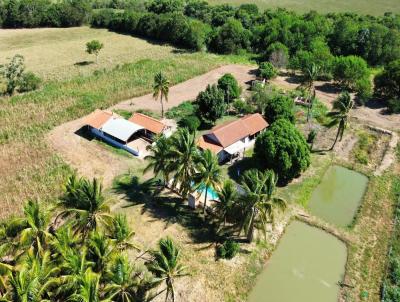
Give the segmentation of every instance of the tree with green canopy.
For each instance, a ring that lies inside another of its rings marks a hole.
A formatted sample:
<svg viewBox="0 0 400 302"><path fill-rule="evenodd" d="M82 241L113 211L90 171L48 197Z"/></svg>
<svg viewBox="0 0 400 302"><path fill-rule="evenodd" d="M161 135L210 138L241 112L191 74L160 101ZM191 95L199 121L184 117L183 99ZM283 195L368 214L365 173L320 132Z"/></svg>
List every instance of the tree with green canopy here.
<svg viewBox="0 0 400 302"><path fill-rule="evenodd" d="M294 125L285 119L279 119L267 128L267 130L259 135L256 140L254 150L254 159L259 163L262 168L271 169L278 175L281 182L287 182L298 176L310 166L310 150L304 137Z"/></svg>

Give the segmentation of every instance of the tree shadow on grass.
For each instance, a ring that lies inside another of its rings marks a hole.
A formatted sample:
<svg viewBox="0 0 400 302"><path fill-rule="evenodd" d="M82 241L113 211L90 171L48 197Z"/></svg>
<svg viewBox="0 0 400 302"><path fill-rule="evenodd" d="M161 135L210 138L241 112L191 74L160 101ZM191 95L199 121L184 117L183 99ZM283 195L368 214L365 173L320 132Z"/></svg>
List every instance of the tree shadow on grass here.
<svg viewBox="0 0 400 302"><path fill-rule="evenodd" d="M81 66L79 67L87 66L95 63L93 62L95 61L90 61L84 60L86 61L82 61L74 63L74 66Z"/></svg>
<svg viewBox="0 0 400 302"><path fill-rule="evenodd" d="M142 213L147 213L156 220L161 220L166 223L166 227L170 224L177 223L186 228L195 243L212 243L218 239L215 226L210 222L204 221L201 214L201 211L192 209L185 205L180 197L174 193L164 190L159 180L153 179L141 182L137 176L125 174L121 176L114 182L113 189L115 193L124 194L128 203L124 208L139 205L143 205Z"/></svg>

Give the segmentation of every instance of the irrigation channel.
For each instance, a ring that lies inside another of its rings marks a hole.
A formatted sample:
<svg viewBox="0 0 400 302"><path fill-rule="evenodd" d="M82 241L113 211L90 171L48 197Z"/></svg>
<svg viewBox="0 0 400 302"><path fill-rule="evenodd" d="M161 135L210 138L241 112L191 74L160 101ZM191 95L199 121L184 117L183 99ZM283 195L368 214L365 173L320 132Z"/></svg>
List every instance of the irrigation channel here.
<svg viewBox="0 0 400 302"><path fill-rule="evenodd" d="M293 221L287 228L279 244L259 278L249 297L249 302L338 302L339 284L342 280L344 275L347 256L347 249L345 244L334 236L322 230L299 221ZM310 212L339 227L345 227L352 222L364 195L369 179L363 174L338 166L331 166L313 193L309 203Z"/></svg>

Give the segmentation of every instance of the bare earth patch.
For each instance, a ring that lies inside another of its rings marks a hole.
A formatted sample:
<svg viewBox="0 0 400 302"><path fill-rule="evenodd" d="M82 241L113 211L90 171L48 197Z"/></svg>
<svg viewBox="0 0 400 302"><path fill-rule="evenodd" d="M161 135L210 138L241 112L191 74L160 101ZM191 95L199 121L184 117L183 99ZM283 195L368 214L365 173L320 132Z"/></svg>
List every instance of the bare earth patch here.
<svg viewBox="0 0 400 302"><path fill-rule="evenodd" d="M227 65L220 67L202 75L176 85L172 87L170 87L168 101L164 103L165 110L167 110L178 105L183 102L189 100L194 100L197 96L199 92L206 89L207 85L216 84L219 78L223 76L226 73L231 73L236 78L243 89L246 89L249 82L255 78L254 71L253 73L254 67L246 65L235 65ZM143 96L130 99L119 103L110 109L121 109L131 111L143 109L160 112L160 103L155 101L151 93Z"/></svg>

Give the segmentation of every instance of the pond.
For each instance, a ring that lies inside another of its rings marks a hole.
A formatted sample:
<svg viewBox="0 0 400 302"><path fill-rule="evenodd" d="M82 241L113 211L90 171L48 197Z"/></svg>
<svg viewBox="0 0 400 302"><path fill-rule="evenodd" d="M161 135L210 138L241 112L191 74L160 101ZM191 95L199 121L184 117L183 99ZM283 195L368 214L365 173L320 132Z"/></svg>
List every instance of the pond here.
<svg viewBox="0 0 400 302"><path fill-rule="evenodd" d="M308 206L311 213L325 220L338 226L345 227L351 224L364 195L368 182L368 177L362 174L340 166L331 166L324 176L321 182L314 191L309 202Z"/></svg>
<svg viewBox="0 0 400 302"><path fill-rule="evenodd" d="M345 244L333 236L321 230L298 221L293 221L287 228L276 250L271 257L265 269L260 275L258 280L249 297L249 302L337 302L339 293L339 287L338 282L342 281L345 270L345 266L347 257L347 252Z"/></svg>

